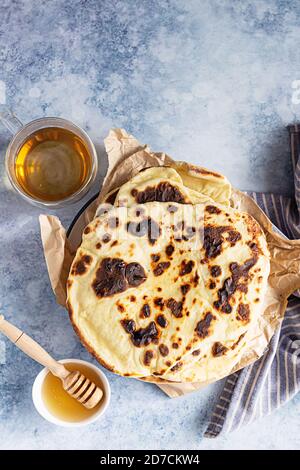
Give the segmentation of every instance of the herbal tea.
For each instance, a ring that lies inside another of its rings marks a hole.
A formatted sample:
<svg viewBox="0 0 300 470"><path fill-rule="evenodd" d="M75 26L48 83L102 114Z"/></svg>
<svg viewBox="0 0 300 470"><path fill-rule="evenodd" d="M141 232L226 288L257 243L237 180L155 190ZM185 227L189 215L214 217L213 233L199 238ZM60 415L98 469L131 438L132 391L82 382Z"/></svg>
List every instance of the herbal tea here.
<svg viewBox="0 0 300 470"><path fill-rule="evenodd" d="M91 416L98 411L102 404L103 397L99 404L91 409L86 409L83 405L73 398L64 390L60 379L56 377L49 371L44 380L42 387L42 397L45 404L49 411L56 417L65 421L78 422L83 420ZM80 371L85 377L89 379L104 392L104 387L97 373L92 368L80 363L66 363L65 366L70 371Z"/></svg>
<svg viewBox="0 0 300 470"><path fill-rule="evenodd" d="M83 141L77 135L70 131L62 128L54 127L49 127L38 130L27 138L18 151L15 161L15 172L18 183L27 194L32 197L44 201L57 201L65 199L75 193L83 186L90 174L92 164L92 160L87 148Z"/></svg>

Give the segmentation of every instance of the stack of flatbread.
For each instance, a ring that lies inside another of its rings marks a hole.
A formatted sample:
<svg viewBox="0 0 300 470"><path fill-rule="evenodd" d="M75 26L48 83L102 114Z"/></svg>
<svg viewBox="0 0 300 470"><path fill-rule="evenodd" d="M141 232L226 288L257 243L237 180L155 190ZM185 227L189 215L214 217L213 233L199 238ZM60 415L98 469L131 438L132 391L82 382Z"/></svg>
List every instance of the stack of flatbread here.
<svg viewBox="0 0 300 470"><path fill-rule="evenodd" d="M231 185L223 175L201 168L194 168L183 163L177 163L172 167L153 167L142 171L118 189L107 195L106 200L99 206L94 219L84 230L82 242L73 261L68 280L68 309L73 326L83 343L105 367L118 374L130 377L181 382L200 382L213 380L230 372L247 350L248 337L262 312L270 266L269 253L265 237L259 225L251 216L230 207Z"/></svg>

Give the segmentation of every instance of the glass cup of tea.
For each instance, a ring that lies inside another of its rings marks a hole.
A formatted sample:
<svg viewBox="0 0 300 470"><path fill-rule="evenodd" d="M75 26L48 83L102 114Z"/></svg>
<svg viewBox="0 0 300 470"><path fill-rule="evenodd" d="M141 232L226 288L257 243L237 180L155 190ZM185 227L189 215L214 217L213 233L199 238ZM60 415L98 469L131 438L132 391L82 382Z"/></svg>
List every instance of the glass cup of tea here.
<svg viewBox="0 0 300 470"><path fill-rule="evenodd" d="M14 189L27 201L35 205L52 208L58 208L77 201L84 196L92 184L96 176L98 168L98 160L96 151L93 143L85 131L73 123L65 119L52 117L40 118L23 125L19 120L7 107L0 109L0 121L14 135L6 151L5 162L8 177Z"/></svg>

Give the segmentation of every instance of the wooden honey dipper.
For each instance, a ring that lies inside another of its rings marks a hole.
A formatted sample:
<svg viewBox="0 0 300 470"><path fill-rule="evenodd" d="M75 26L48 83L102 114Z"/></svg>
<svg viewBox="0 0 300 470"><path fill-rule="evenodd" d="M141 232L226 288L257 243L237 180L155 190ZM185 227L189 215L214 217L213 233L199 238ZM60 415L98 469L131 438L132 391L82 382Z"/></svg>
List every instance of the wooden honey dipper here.
<svg viewBox="0 0 300 470"><path fill-rule="evenodd" d="M70 372L60 363L54 359L35 341L11 323L5 320L3 315L0 315L0 331L5 335L21 350L30 357L49 369L53 374L61 379L64 390L75 399L88 409L92 409L99 403L102 398L103 394L102 390L91 381L78 371Z"/></svg>

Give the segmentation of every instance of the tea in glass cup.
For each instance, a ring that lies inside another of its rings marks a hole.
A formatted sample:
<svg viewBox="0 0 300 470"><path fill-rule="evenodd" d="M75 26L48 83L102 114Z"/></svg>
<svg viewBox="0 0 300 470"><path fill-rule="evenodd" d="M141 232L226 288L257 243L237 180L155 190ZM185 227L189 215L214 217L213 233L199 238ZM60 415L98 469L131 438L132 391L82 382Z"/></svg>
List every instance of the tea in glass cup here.
<svg viewBox="0 0 300 470"><path fill-rule="evenodd" d="M68 203L77 201L85 194L95 178L98 167L98 162L95 148L91 140L83 130L71 122L60 118L43 118L35 120L24 126L20 122L9 110L7 113L0 112L0 119L12 132L16 132L6 152L6 170L13 187L25 199L34 204L51 207L59 207Z"/></svg>

